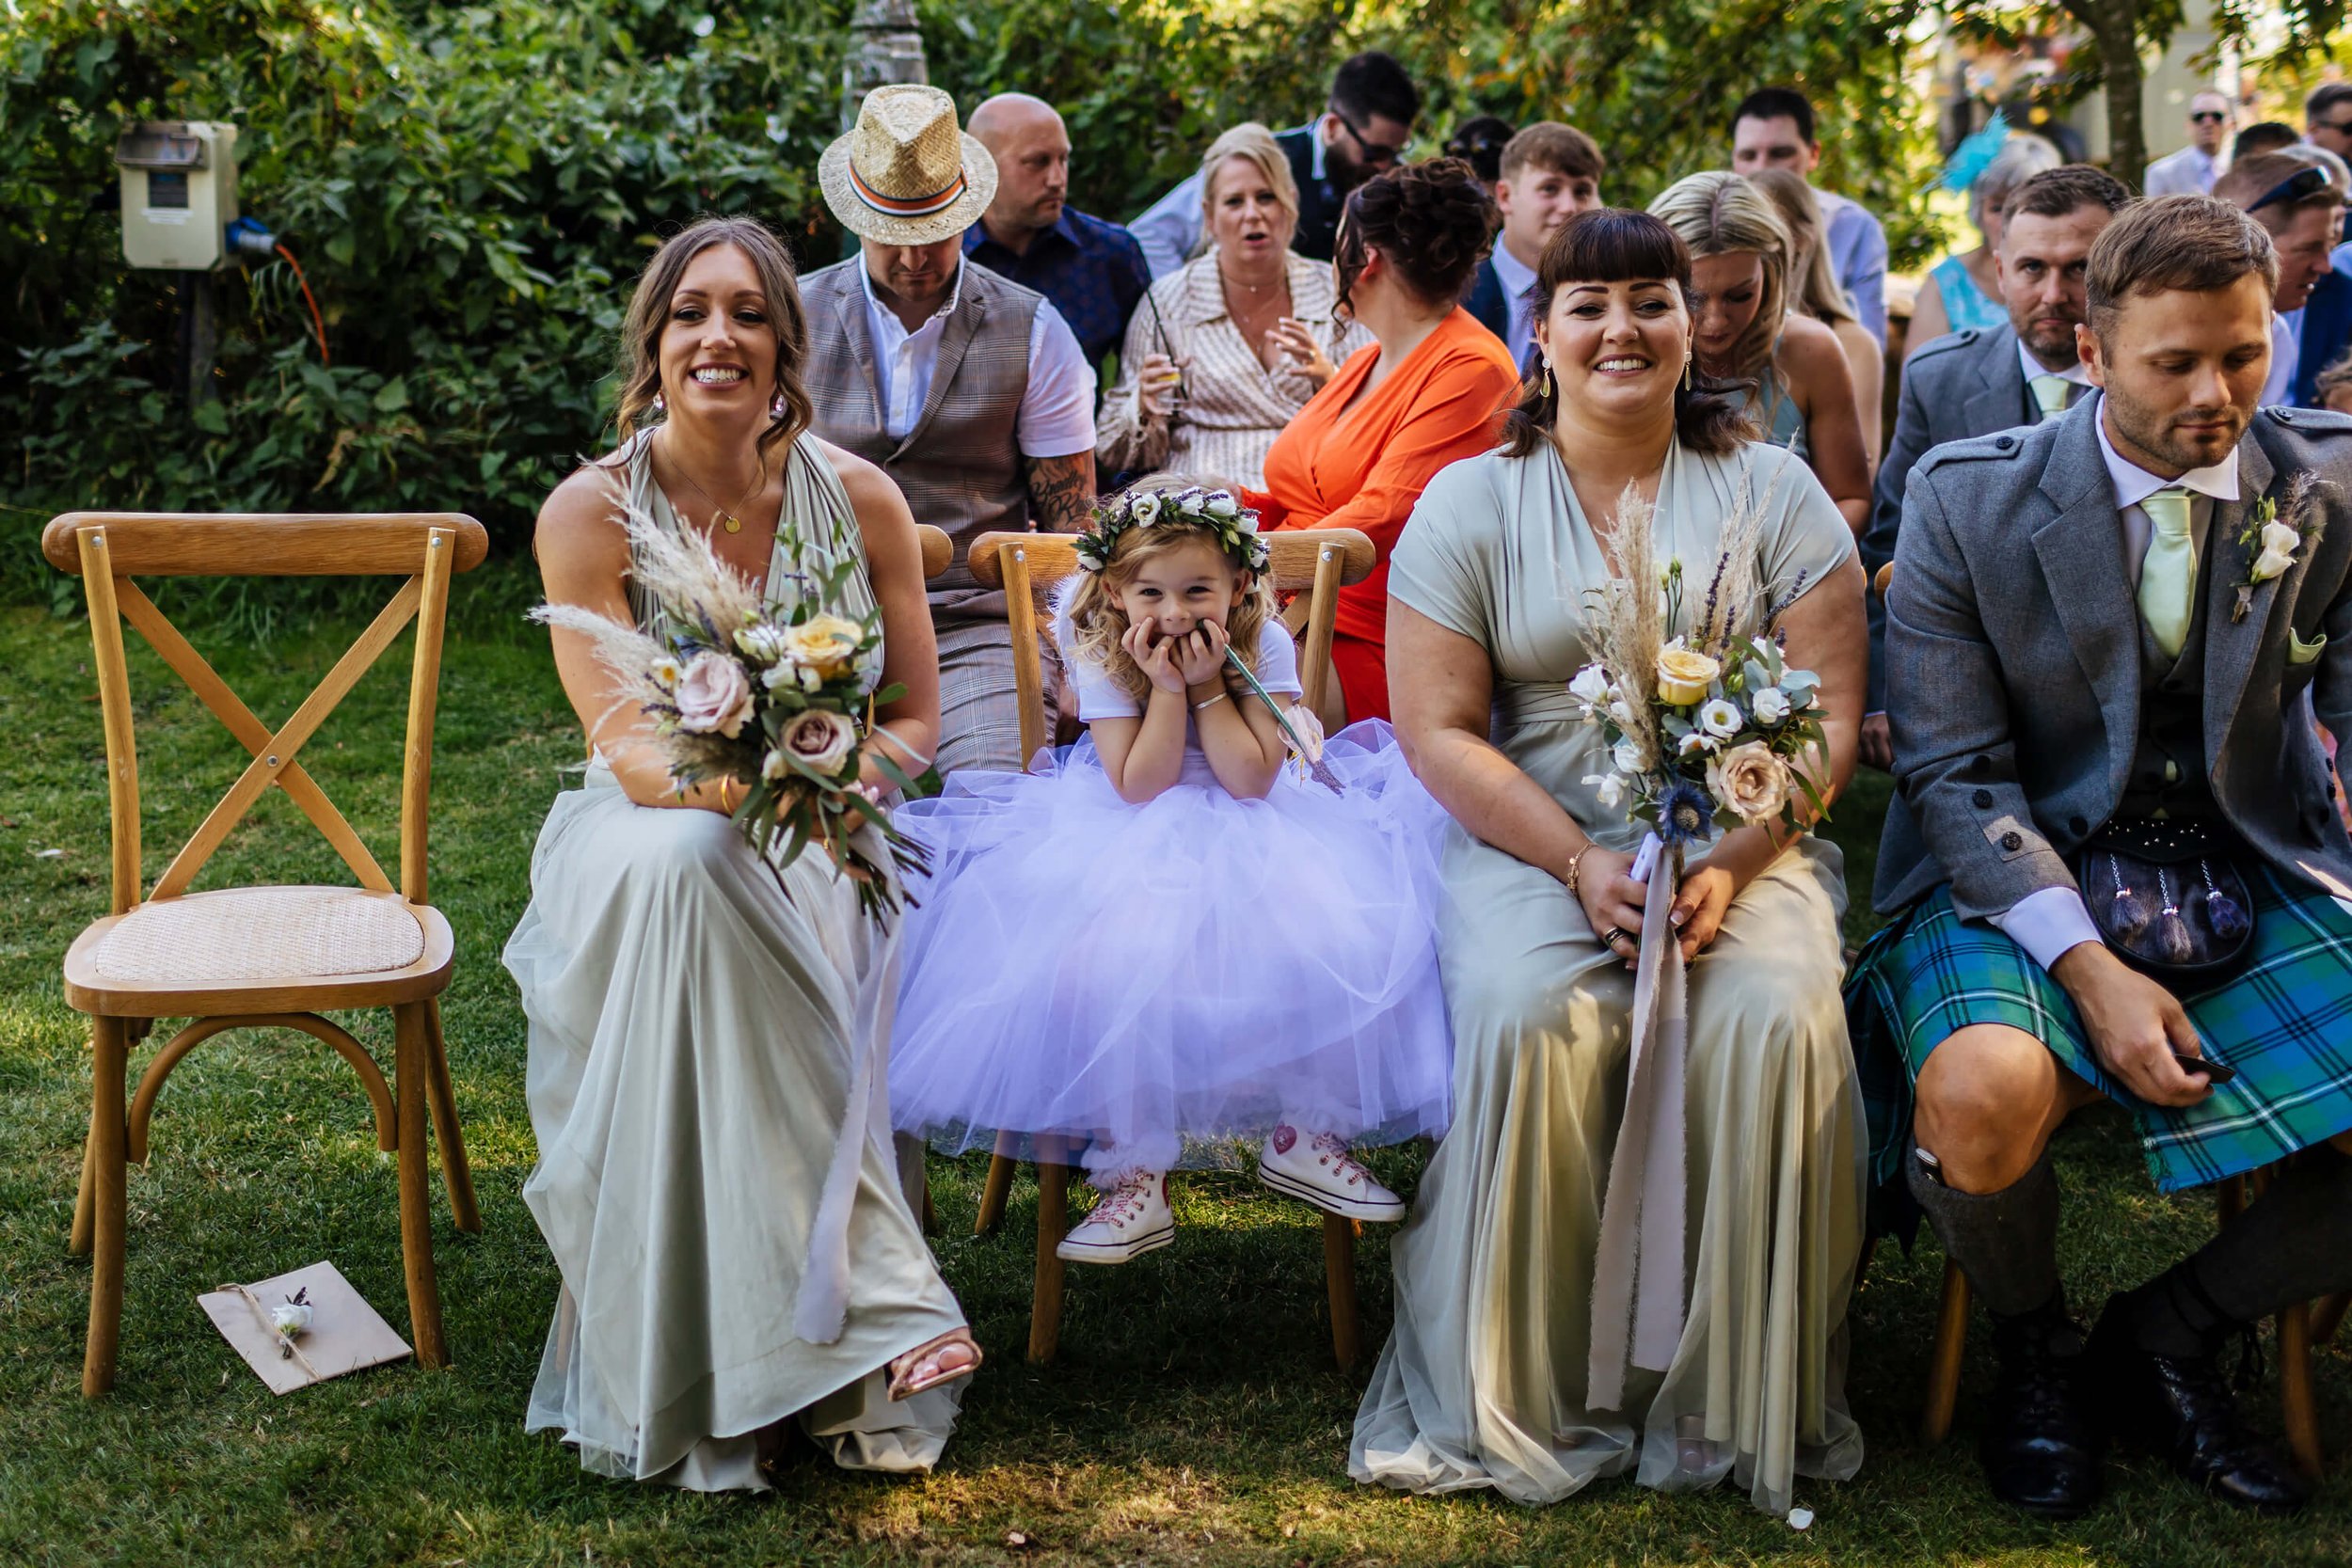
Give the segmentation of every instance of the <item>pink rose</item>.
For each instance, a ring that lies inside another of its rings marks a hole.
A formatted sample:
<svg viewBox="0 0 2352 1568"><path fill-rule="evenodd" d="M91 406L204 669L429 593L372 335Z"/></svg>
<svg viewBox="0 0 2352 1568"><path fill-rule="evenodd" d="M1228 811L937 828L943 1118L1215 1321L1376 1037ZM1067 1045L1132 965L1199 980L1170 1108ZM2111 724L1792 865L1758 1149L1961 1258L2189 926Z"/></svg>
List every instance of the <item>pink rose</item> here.
<svg viewBox="0 0 2352 1568"><path fill-rule="evenodd" d="M680 728L694 733L716 733L729 739L737 737L753 713L754 704L750 683L740 664L731 657L707 650L694 657L677 682L675 696Z"/></svg>
<svg viewBox="0 0 2352 1568"><path fill-rule="evenodd" d="M1724 752L1708 766L1708 788L1719 802L1751 826L1764 823L1778 815L1788 805L1793 782L1788 767L1761 741L1750 741Z"/></svg>
<svg viewBox="0 0 2352 1568"><path fill-rule="evenodd" d="M780 750L819 773L829 775L837 771L857 744L856 725L845 715L826 710L811 709L790 721L780 737Z"/></svg>

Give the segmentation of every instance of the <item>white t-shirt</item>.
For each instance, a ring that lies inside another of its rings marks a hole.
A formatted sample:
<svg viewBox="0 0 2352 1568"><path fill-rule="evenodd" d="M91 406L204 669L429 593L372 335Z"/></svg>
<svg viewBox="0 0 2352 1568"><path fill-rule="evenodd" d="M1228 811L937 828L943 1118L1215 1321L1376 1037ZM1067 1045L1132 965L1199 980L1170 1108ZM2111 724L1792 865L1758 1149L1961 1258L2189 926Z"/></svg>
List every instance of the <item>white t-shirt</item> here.
<svg viewBox="0 0 2352 1568"><path fill-rule="evenodd" d="M1143 711L1143 702L1124 689L1104 665L1073 657L1068 664L1068 672L1079 700L1079 718L1089 722L1101 719L1139 717ZM1302 694L1295 643L1286 626L1277 618L1269 616L1260 634L1258 657L1253 673L1270 693ZM1196 718L1187 714L1187 752L1199 752Z"/></svg>

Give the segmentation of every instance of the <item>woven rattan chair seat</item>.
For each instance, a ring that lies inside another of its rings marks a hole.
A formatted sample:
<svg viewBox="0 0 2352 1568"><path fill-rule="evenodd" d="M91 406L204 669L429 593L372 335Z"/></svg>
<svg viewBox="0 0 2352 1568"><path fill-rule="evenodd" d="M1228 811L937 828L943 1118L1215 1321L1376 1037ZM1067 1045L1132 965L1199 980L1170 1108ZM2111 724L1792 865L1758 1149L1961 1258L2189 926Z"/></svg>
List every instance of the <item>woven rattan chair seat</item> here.
<svg viewBox="0 0 2352 1568"><path fill-rule="evenodd" d="M92 969L105 979L124 985L191 985L344 975L399 970L417 962L425 953L425 931L396 895L329 886L264 886L224 890L147 903L120 918L89 953Z"/></svg>

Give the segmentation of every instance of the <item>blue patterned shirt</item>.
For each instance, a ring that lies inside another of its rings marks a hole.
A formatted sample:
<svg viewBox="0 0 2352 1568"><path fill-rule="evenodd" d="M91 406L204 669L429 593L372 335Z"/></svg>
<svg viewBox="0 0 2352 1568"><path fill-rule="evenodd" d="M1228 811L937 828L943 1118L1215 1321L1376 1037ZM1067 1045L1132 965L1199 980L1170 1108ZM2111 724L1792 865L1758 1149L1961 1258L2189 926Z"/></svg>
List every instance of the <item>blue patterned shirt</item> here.
<svg viewBox="0 0 2352 1568"><path fill-rule="evenodd" d="M975 222L963 236L964 255L996 274L1040 293L1053 304L1076 337L1089 367L1099 367L1105 355L1120 347L1130 315L1150 286L1151 275L1139 243L1126 229L1065 206L1056 224L1033 237L1026 253L1016 253L990 237L982 224Z"/></svg>

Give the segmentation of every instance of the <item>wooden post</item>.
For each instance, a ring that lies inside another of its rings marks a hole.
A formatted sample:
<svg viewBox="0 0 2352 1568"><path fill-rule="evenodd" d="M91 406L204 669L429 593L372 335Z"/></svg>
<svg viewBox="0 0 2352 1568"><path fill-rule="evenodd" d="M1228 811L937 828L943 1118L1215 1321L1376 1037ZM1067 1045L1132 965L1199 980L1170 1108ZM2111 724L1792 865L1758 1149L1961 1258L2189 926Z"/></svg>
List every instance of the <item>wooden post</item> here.
<svg viewBox="0 0 2352 1568"><path fill-rule="evenodd" d="M1971 1298L1970 1289L1965 1275L1956 1263L1947 1259L1942 1302L1931 1353L1927 1397L1920 1425L1920 1446L1931 1449L1945 1441L1952 1424L1964 1353Z"/></svg>
<svg viewBox="0 0 2352 1568"><path fill-rule="evenodd" d="M101 1015L92 1018L93 1065L93 1114L90 1139L94 1221L93 1266L83 1384L85 1398L94 1398L113 1388L123 1305L127 1116L126 1103L127 1037L120 1020Z"/></svg>
<svg viewBox="0 0 2352 1568"><path fill-rule="evenodd" d="M1359 1234L1359 1222L1334 1214L1323 1214L1323 1236L1327 1294L1335 1361L1343 1371L1356 1366L1360 1350L1355 1282L1355 1243Z"/></svg>
<svg viewBox="0 0 2352 1568"><path fill-rule="evenodd" d="M993 1234L1000 1225L1016 1168L1018 1134L1000 1132L992 1156L981 1196L974 1234L982 1236Z"/></svg>
<svg viewBox="0 0 2352 1568"><path fill-rule="evenodd" d="M866 94L881 85L928 83L927 60L912 0L858 0L849 24L849 43L845 54L842 129L850 129Z"/></svg>
<svg viewBox="0 0 2352 1568"><path fill-rule="evenodd" d="M449 1366L432 1247L428 1173L425 1155L427 1116L425 1088L430 1050L423 1003L395 1006L395 1082L398 1191L405 1269L416 1354L420 1366L437 1370Z"/></svg>
<svg viewBox="0 0 2352 1568"><path fill-rule="evenodd" d="M1065 1266L1057 1250L1068 1228L1067 1196L1070 1169L1063 1162L1067 1152L1057 1140L1040 1139L1036 1149L1039 1193L1032 1311L1027 1359L1033 1366L1051 1362L1057 1351L1059 1323L1062 1310Z"/></svg>

